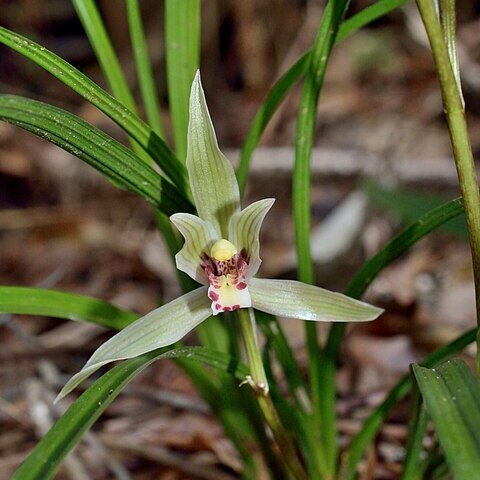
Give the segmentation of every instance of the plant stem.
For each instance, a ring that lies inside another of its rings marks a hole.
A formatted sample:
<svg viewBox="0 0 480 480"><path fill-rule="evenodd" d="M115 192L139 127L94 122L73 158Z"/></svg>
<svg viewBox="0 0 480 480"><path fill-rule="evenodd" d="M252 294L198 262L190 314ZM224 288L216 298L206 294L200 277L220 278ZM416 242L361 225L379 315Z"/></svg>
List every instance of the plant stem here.
<svg viewBox="0 0 480 480"><path fill-rule="evenodd" d="M281 423L278 415L269 393L269 387L262 360L257 340L256 331L256 322L253 310L240 309L237 313L239 319L251 373L251 377L247 377L247 381L251 386L255 394L264 418L267 424L271 430L278 447L284 457L288 469L295 479L305 479L307 478L304 468L299 459L295 446L285 431Z"/></svg>
<svg viewBox="0 0 480 480"><path fill-rule="evenodd" d="M463 199L467 224L469 232L474 274L477 318L477 326L480 325L480 199L473 155L468 134L467 123L460 90L454 73L455 67L451 62L441 25L437 17L433 0L416 0L428 35L440 83L444 108L449 130L456 167ZM477 334L477 373L480 372L480 339Z"/></svg>

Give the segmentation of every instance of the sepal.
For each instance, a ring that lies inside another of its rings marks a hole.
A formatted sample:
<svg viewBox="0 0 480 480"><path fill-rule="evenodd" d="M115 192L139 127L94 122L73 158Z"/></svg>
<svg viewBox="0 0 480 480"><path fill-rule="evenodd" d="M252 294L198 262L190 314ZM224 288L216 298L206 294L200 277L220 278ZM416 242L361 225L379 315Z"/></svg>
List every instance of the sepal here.
<svg viewBox="0 0 480 480"><path fill-rule="evenodd" d="M349 322L372 321L383 313L382 309L338 293L296 281L263 279L251 278L249 282L250 291L253 307L257 309L277 316L316 321Z"/></svg>
<svg viewBox="0 0 480 480"><path fill-rule="evenodd" d="M210 303L207 295L207 287L203 286L182 296L139 319L121 331L99 347L81 370L68 381L55 400L57 401L64 397L102 366L115 361L133 358L165 346L171 345L182 338L199 324L211 315Z"/></svg>
<svg viewBox="0 0 480 480"><path fill-rule="evenodd" d="M192 85L190 99L190 114L187 139L187 156L186 163L192 192L199 216L207 222L212 224L217 231L220 238L226 238L229 222L232 215L240 209L240 195L235 173L231 164L219 149L215 132L209 113L201 83L199 70L197 71Z"/></svg>

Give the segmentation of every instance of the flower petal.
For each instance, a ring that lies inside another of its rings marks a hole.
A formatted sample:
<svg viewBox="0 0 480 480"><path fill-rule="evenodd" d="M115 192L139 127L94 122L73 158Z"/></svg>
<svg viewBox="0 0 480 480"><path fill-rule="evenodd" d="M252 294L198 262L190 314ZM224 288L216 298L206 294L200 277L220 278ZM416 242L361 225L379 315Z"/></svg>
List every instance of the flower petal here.
<svg viewBox="0 0 480 480"><path fill-rule="evenodd" d="M384 310L335 292L329 291L318 287L295 281L285 280L260 279L252 278L249 282L250 291L253 307L259 310L275 315L306 320L321 321L367 321L376 319Z"/></svg>
<svg viewBox="0 0 480 480"><path fill-rule="evenodd" d="M186 273L193 279L202 284L209 284L208 278L201 266L202 260L202 255L205 253L209 254L211 248L215 241L219 239L215 231L210 225L200 218L190 214L184 213L178 213L171 216L170 219L182 234L185 240L185 242L182 248L175 257L177 268Z"/></svg>
<svg viewBox="0 0 480 480"><path fill-rule="evenodd" d="M199 216L204 220L214 225L220 237L226 238L229 220L234 213L239 210L240 198L236 177L232 166L219 149L213 125L209 113L201 83L199 71L198 70L192 85L190 100L190 115L187 142L187 156L186 163L193 195Z"/></svg>
<svg viewBox="0 0 480 480"><path fill-rule="evenodd" d="M207 287L203 286L182 296L142 317L114 336L97 349L82 369L68 381L59 394L56 400L63 398L88 377L102 366L110 362L132 358L165 346L171 345L182 338L199 324L211 315L210 301L207 296Z"/></svg>
<svg viewBox="0 0 480 480"><path fill-rule="evenodd" d="M275 201L275 199L263 199L252 204L241 211L234 214L231 219L229 227L229 240L237 247L238 251L245 249L248 256L248 264L245 275L247 279L256 274L260 266L261 262L259 254L260 249L259 232L265 216Z"/></svg>

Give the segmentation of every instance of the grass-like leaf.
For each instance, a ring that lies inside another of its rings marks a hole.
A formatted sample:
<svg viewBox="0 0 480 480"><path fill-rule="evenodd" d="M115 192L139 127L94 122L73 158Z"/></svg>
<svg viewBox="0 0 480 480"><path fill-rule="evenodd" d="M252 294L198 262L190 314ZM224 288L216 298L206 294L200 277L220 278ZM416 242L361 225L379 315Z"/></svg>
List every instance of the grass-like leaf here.
<svg viewBox="0 0 480 480"><path fill-rule="evenodd" d="M147 44L142 23L140 5L138 0L127 0L126 7L132 46L132 50L135 61L140 89L148 121L152 128L160 137L165 138L164 130L161 119L161 111L152 70L152 66L149 60L149 56Z"/></svg>
<svg viewBox="0 0 480 480"><path fill-rule="evenodd" d="M0 95L0 119L20 127L55 144L84 161L96 169L117 186L125 188L141 196L168 215L172 214L178 211L194 212L193 206L176 187L157 173L137 157L134 153L106 134L77 117L63 110L44 103L21 97L6 95Z"/></svg>
<svg viewBox="0 0 480 480"><path fill-rule="evenodd" d="M52 290L26 287L0 286L0 314L16 314L39 315L72 320L90 322L117 330L121 330L138 318L138 315L133 312L119 308L107 302L95 298Z"/></svg>
<svg viewBox="0 0 480 480"><path fill-rule="evenodd" d="M462 202L459 198L446 203L427 213L402 231L391 240L375 255L364 264L351 281L346 291L347 295L357 298L361 298L368 287L382 270L403 254L413 245L435 229L464 212ZM375 411L359 432L352 440L344 460L344 475L341 479L350 479L354 478L356 466L378 431L383 420L390 408L407 393L410 384L408 379L394 389L379 409ZM322 377L333 379L335 374L335 366L345 329L345 324L333 324L327 341L325 361L322 365Z"/></svg>
<svg viewBox="0 0 480 480"><path fill-rule="evenodd" d="M425 465L419 460L422 452L424 439L427 432L428 422L428 416L419 390L414 384L410 402L410 412L408 426L408 435L402 475L402 480L420 480L423 476Z"/></svg>
<svg viewBox="0 0 480 480"><path fill-rule="evenodd" d="M136 108L134 99L126 82L119 62L96 4L93 0L72 0L73 5L89 39L91 45L99 62L103 72L107 79L115 96L131 111L135 111Z"/></svg>
<svg viewBox="0 0 480 480"><path fill-rule="evenodd" d="M446 199L439 196L421 193L416 191L399 188L388 189L381 186L377 183L368 181L362 186L366 192L374 205L391 211L398 215L403 222L413 222L422 216L440 206L445 204ZM461 215L439 226L439 230L441 230L462 238L468 238L468 231L464 215Z"/></svg>
<svg viewBox="0 0 480 480"><path fill-rule="evenodd" d="M412 385L412 380L410 375L406 375L395 385L382 403L374 410L363 424L361 429L353 438L345 454L342 459L342 467L339 475L339 479L344 480L353 480L356 476L357 468L361 459L369 445L371 444L389 413L391 409L409 393ZM476 339L476 328L468 331L453 341L439 348L427 356L422 363L422 366L431 367L459 352Z"/></svg>
<svg viewBox="0 0 480 480"><path fill-rule="evenodd" d="M428 413L432 420L440 443L444 449L446 457L456 479L461 480L470 480L478 477L480 470L480 385L464 362L459 360L450 360L435 368L430 369L414 365L413 370Z"/></svg>
<svg viewBox="0 0 480 480"><path fill-rule="evenodd" d="M188 113L190 90L195 73L199 66L200 46L200 0L165 0L165 31L167 78L169 102L176 152L179 159L184 163L187 152L187 131L189 118Z"/></svg>
<svg viewBox="0 0 480 480"><path fill-rule="evenodd" d="M166 352L162 349L124 362L112 369L99 379L76 400L36 446L26 459L13 475L12 480L47 480L52 478L66 456L75 446L86 431L90 428L122 390L136 375L153 362L160 359L173 358L204 363L214 368L231 374L241 382L248 374L248 368L243 364L224 354L200 347L192 347L173 350Z"/></svg>
<svg viewBox="0 0 480 480"><path fill-rule="evenodd" d="M295 161L292 186L292 195L299 280L306 283L314 283L313 265L310 248L311 212L311 175L310 162L316 123L317 105L329 59L339 27L348 5L348 0L329 0L324 11L311 54L303 88L297 120L295 151ZM321 432L322 442L327 468L326 475L333 477L338 449L335 414L334 383L332 378L331 385L322 384L320 374L322 368L320 350L317 338L317 331L313 323L307 322L305 326L309 359L309 376L311 384L313 407L314 411L313 420L318 431Z"/></svg>
<svg viewBox="0 0 480 480"><path fill-rule="evenodd" d="M101 110L115 122L147 152L148 152L166 175L184 192L188 192L188 181L185 167L178 160L163 140L144 122L130 110L82 73L67 62L49 50L30 40L3 27L0 27L0 42L29 59L53 75L67 86L80 95L86 100Z"/></svg>
<svg viewBox="0 0 480 480"><path fill-rule="evenodd" d="M246 183L251 157L268 123L282 101L290 90L305 72L309 64L310 60L311 50L308 50L305 54L296 61L274 84L257 112L245 139L237 172L237 176L241 194L243 194ZM374 4L366 8L349 18L343 21L338 31L335 41L338 43L361 28L407 3L410 0L379 0Z"/></svg>

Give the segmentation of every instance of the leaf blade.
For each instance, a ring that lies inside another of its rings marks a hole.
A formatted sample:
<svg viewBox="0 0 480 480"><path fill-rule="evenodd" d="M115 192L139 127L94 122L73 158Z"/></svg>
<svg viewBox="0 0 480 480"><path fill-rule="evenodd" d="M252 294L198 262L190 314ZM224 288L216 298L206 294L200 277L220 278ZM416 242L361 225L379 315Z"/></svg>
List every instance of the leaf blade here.
<svg viewBox="0 0 480 480"><path fill-rule="evenodd" d="M184 192L188 192L188 182L186 168L179 161L161 138L144 122L130 110L78 70L60 57L47 49L28 39L3 27L0 27L0 42L33 62L51 74L86 100L97 107L115 122L147 152L148 152L169 178Z"/></svg>
<svg viewBox="0 0 480 480"><path fill-rule="evenodd" d="M420 390L424 399L427 411L432 419L440 442L445 452L449 464L456 478L460 480L475 478L480 470L480 436L478 430L480 415L480 385L473 377L465 363L459 360L453 360L444 363L435 369L430 369L414 365L413 370Z"/></svg>
<svg viewBox="0 0 480 480"><path fill-rule="evenodd" d="M343 458L339 478L342 480L352 480L355 478L358 465L369 444L372 442L393 406L407 395L411 387L412 383L410 375L406 375L392 388L385 399L370 415L364 423L360 431L353 437ZM459 352L475 340L476 334L476 329L471 329L455 339L451 342L439 348L427 356L421 364L422 366L431 367L435 365L439 362Z"/></svg>
<svg viewBox="0 0 480 480"><path fill-rule="evenodd" d="M160 359L173 358L204 363L214 368L230 373L241 382L248 374L248 368L243 364L222 353L212 351L203 347L192 347L173 350L166 352L162 349L124 362L112 369L99 379L90 387L72 404L64 415L55 423L13 475L12 480L46 480L52 478L60 466L63 459L75 446L83 435L95 422L126 385L139 373L153 362Z"/></svg>
<svg viewBox="0 0 480 480"><path fill-rule="evenodd" d="M200 50L200 0L166 0L165 7L166 64L167 68L168 94L172 121L173 133L177 155L180 161L184 162L187 154L188 111L190 90L195 73L199 66Z"/></svg>
<svg viewBox="0 0 480 480"><path fill-rule="evenodd" d="M305 72L310 61L311 49L309 49L277 80L270 90L259 108L249 129L241 152L240 161L237 170L237 176L241 194L243 195L247 179L251 157L268 123L280 104L291 89L298 80ZM335 40L338 43L361 28L407 3L410 0L379 0L375 4L368 7L342 22Z"/></svg>
<svg viewBox="0 0 480 480"><path fill-rule="evenodd" d="M160 137L164 139L165 135L161 118L161 112L159 100L156 91L152 68L148 55L148 50L142 21L140 5L138 0L127 0L126 4L130 35L131 37L132 50L135 61L139 84L148 121L152 128Z"/></svg>
<svg viewBox="0 0 480 480"><path fill-rule="evenodd" d="M92 166L105 176L118 187L119 185L141 196L168 215L175 213L180 209L187 212L194 210L192 205L176 187L158 174L150 167L143 162L132 152L111 137L72 114L60 109L41 102L11 95L0 95L0 119L18 126L59 146Z"/></svg>
<svg viewBox="0 0 480 480"><path fill-rule="evenodd" d="M26 287L0 286L0 314L23 314L45 316L78 321L87 321L118 330L121 330L138 318L138 315L133 312L119 308L111 304L95 298L69 293L44 289Z"/></svg>

